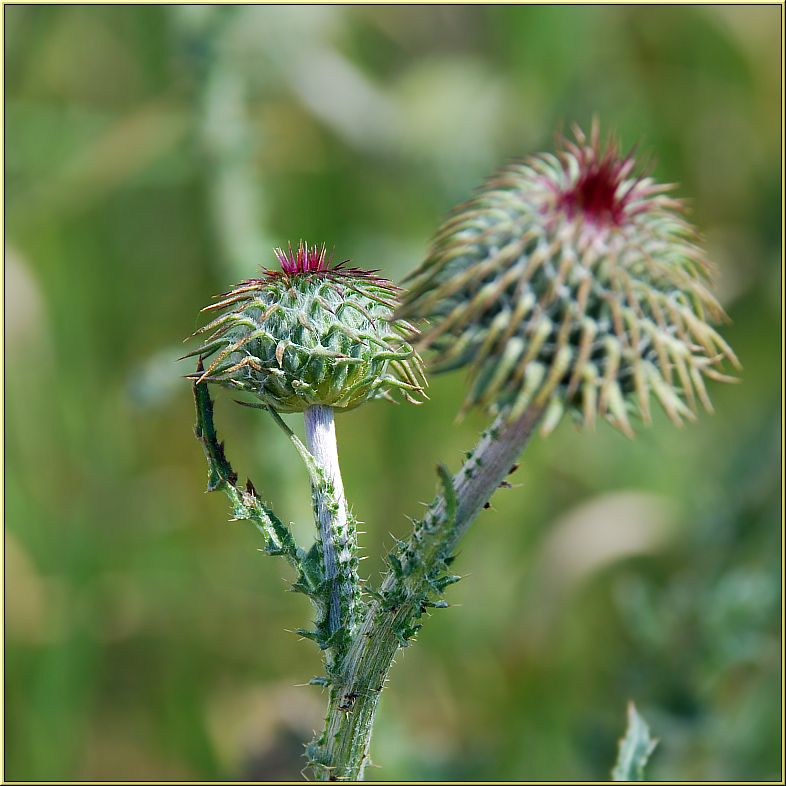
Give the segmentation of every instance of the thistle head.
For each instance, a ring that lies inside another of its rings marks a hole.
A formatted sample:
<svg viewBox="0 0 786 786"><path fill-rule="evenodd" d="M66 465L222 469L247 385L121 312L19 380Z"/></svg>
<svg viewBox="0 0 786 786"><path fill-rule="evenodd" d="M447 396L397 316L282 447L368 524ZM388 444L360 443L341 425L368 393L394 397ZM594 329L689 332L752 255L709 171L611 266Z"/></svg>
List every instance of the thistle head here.
<svg viewBox="0 0 786 786"><path fill-rule="evenodd" d="M735 381L721 372L724 359L740 366L731 348L710 325L726 316L709 289L713 272L694 229L684 218L684 205L666 194L673 186L659 185L639 171L632 153L623 156L614 137L601 147L596 123L589 140L575 128L575 144L558 136L556 154L536 155L498 170L470 201L456 208L437 232L425 261L410 277L411 285L396 316L428 322L416 346L435 351L434 370L470 366L470 387L461 413L474 405L515 419L531 406L546 408L542 430L551 431L567 410L590 427L599 415L628 435L632 435L631 414L650 422L650 400L655 397L675 424L695 417L698 401L711 410L704 379Z"/></svg>
<svg viewBox="0 0 786 786"><path fill-rule="evenodd" d="M318 404L347 410L375 397L391 398L392 390L399 390L407 400L417 401L425 384L421 359L405 338L413 333L412 325L393 316L400 290L374 272L348 267L345 261L334 265L324 246L310 248L301 241L297 249L274 250L282 270L264 270L262 277L245 281L219 297L220 301L204 309L224 312L193 335L210 334L201 347L188 354L206 358L216 355L205 369L189 376L197 382L212 382L230 388L249 392L278 412L299 412Z"/></svg>

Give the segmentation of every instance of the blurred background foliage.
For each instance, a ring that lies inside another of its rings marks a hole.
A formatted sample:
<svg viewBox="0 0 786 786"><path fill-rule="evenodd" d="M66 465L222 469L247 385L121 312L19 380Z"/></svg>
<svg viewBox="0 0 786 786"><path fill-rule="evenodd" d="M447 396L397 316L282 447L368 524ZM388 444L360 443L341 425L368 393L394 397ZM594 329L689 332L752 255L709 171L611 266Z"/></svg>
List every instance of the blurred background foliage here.
<svg viewBox="0 0 786 786"><path fill-rule="evenodd" d="M194 416L181 340L203 322L198 312L217 293L274 261L271 248L304 238L398 281L419 262L443 214L508 158L551 148L557 124L589 126L593 113L629 147L639 141L656 156L656 178L679 183L720 271L719 294L733 322L722 330L743 362L742 384L711 389L716 412L679 431L663 417L631 443L603 424L593 436L564 423L550 439L532 441L510 491L500 491L464 541L456 568L469 577L448 591L455 608L435 613L411 648L399 654L379 715L369 779L607 779L632 698L661 742L648 771L652 780L781 779L781 239L780 6L6 6L5 13L5 219L5 775L7 779L299 779L301 746L320 725L326 698L304 682L321 671L317 650L285 630L307 625L311 611L303 597L286 593L287 567L256 552L260 540L246 523L229 523L225 497L203 495L206 465L192 431ZM383 550L434 493L436 461L456 466L485 424L477 413L454 425L464 380L457 374L431 378L430 402L418 408L375 403L338 419L346 488L366 531L366 575L377 579ZM217 392L216 421L231 458L307 543L312 536L306 479L298 459L271 420Z"/></svg>

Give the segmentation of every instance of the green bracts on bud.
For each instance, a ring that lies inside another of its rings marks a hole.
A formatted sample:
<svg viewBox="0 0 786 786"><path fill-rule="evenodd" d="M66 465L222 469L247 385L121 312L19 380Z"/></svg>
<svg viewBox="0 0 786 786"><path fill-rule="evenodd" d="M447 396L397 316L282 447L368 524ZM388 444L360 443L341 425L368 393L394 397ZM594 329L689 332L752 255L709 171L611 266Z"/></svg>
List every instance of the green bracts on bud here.
<svg viewBox="0 0 786 786"><path fill-rule="evenodd" d="M474 199L456 208L437 232L427 258L411 276L411 288L396 316L428 322L416 348L435 350L434 370L470 366L470 387L462 412L476 405L515 421L529 406L546 407L541 429L551 431L567 410L590 427L598 415L631 436L630 415L650 421L650 398L653 394L674 422L694 418L697 400L711 410L704 380L736 381L720 372L725 358L739 366L735 353L707 322L724 319L724 312L707 287L712 271L692 227L682 218L683 205L663 193L670 189L636 173L633 155L622 157L614 139L602 151L595 125L589 142L577 128L575 145L562 139L557 155L538 155L504 168L489 180Z"/></svg>
<svg viewBox="0 0 786 786"><path fill-rule="evenodd" d="M300 412L318 404L348 411L367 400L380 397L391 398L391 391L399 390L407 400L416 401L426 383L420 358L406 339L414 330L407 322L393 318L398 288L373 272L344 267L344 262L332 267L324 246L309 249L302 241L296 252L275 250L283 270L266 272L262 277L240 283L208 309L229 309L193 335L213 332L202 346L188 355L216 356L204 372L190 375L197 382L210 382L251 393L277 412Z"/></svg>

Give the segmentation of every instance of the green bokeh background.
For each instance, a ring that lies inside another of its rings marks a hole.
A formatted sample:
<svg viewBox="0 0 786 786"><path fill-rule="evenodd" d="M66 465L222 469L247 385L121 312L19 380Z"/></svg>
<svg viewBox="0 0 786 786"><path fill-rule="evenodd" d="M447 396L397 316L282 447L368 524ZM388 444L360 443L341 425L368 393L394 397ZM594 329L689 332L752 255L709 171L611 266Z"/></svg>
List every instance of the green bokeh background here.
<svg viewBox="0 0 786 786"><path fill-rule="evenodd" d="M593 436L564 423L548 440L534 439L509 491L500 491L464 540L456 567L466 578L447 592L454 607L434 614L413 646L400 653L380 708L368 779L607 779L631 698L661 741L648 773L652 779L781 779L781 124L780 6L235 6L4 6L5 13L6 248L5 253L5 779L300 779L302 746L320 725L326 697L302 684L321 671L317 648L286 630L308 625L310 610L304 597L286 593L287 566L256 551L260 539L246 523L229 523L226 498L203 494L206 469L192 430L194 416L181 340L203 322L198 312L217 293L274 261L271 248L304 238L398 281L419 262L443 214L508 158L551 148L557 124L589 126L594 113L630 147L638 141L655 155L655 177L679 184L720 272L718 294L733 321L721 330L743 362L742 384L710 387L716 411L679 431L662 415L632 443L603 424ZM365 523L365 575L378 578L383 552L433 494L438 460L454 468L485 425L479 413L453 424L465 386L461 373L432 378L429 403L418 407L372 403L337 420L345 483L356 514ZM297 457L271 420L217 392L216 421L231 461L274 505L305 545L312 536L307 480Z"/></svg>

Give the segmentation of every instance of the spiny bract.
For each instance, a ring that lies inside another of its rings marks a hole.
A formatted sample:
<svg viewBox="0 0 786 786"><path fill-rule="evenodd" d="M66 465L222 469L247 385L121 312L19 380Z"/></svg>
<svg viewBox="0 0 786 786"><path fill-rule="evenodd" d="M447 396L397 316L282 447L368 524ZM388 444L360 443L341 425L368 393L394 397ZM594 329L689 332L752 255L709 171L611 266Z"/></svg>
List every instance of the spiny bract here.
<svg viewBox="0 0 786 786"><path fill-rule="evenodd" d="M470 389L461 412L475 405L516 418L531 405L545 407L543 432L553 429L567 409L590 426L599 415L626 434L633 435L629 415L636 414L649 424L651 392L674 422L695 418L696 398L711 409L703 378L735 381L719 372L725 357L739 365L733 351L707 322L722 320L726 315L707 287L713 273L692 227L682 218L683 205L663 193L673 188L637 174L632 152L623 158L613 137L602 151L595 123L590 140L575 128L576 145L559 137L556 155L540 154L506 167L490 178L474 199L456 208L437 232L427 258L411 276L412 286L396 316L429 320L416 348L436 350L435 371L470 365Z"/></svg>
<svg viewBox="0 0 786 786"><path fill-rule="evenodd" d="M251 393L278 412L299 412L318 404L349 410L372 398L390 397L390 391L397 388L409 401L416 401L425 384L421 360L405 338L414 331L407 322L392 318L399 289L373 272L345 267L346 261L332 266L324 246L308 248L302 241L296 251L275 249L282 271L265 270L263 277L242 282L205 310L231 308L193 335L214 331L201 347L188 354L204 357L218 353L206 369L189 376L199 382L211 382Z"/></svg>

